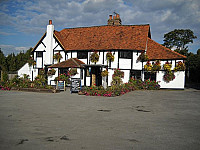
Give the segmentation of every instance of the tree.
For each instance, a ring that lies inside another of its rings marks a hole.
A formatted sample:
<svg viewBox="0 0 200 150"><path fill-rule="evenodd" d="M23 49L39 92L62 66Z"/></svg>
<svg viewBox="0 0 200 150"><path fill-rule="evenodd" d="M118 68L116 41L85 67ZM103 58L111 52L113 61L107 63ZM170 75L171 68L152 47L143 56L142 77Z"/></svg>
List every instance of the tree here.
<svg viewBox="0 0 200 150"><path fill-rule="evenodd" d="M200 49L197 50L197 55L200 55Z"/></svg>
<svg viewBox="0 0 200 150"><path fill-rule="evenodd" d="M175 48L175 52L176 51L181 54L186 55L187 55L188 51L188 46L186 46L187 44L192 43L193 43L193 39L196 39L197 38L194 34L190 29L176 29L168 33L164 34L164 38L163 42L164 41L163 45L168 48L173 49L171 48Z"/></svg>
<svg viewBox="0 0 200 150"><path fill-rule="evenodd" d="M200 75L199 77L200 71L200 55L198 53L199 50L198 49L197 54L189 53L187 59L186 65L188 70L189 70L189 80L196 83L200 83Z"/></svg>

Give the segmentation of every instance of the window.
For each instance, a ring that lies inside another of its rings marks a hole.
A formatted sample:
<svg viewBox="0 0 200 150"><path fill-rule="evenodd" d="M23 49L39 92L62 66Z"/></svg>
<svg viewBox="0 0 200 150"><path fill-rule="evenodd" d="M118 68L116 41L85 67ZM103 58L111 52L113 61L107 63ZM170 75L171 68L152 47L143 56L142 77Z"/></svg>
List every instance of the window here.
<svg viewBox="0 0 200 150"><path fill-rule="evenodd" d="M59 74L65 74L63 73L67 74L69 69L70 68L61 68L63 69L59 69Z"/></svg>
<svg viewBox="0 0 200 150"><path fill-rule="evenodd" d="M144 72L144 79L146 80L150 79L151 80L156 81L156 73Z"/></svg>
<svg viewBox="0 0 200 150"><path fill-rule="evenodd" d="M36 57L42 57L43 56L43 52L39 51L40 52L36 52Z"/></svg>
<svg viewBox="0 0 200 150"><path fill-rule="evenodd" d="M133 77L135 79L141 79L141 71L139 70L131 70L130 73L130 77Z"/></svg>
<svg viewBox="0 0 200 150"><path fill-rule="evenodd" d="M132 58L132 52L130 51L120 51L119 54L119 58L123 58L130 59Z"/></svg>
<svg viewBox="0 0 200 150"><path fill-rule="evenodd" d="M81 52L77 52L77 58L80 59L87 59L88 57L88 52L87 52L79 51Z"/></svg>

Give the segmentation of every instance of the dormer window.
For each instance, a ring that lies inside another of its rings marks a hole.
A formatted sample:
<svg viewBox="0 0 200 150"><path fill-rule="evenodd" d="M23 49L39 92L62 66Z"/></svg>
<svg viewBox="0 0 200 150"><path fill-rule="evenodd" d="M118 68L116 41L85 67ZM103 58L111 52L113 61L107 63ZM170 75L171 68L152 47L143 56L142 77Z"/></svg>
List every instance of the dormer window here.
<svg viewBox="0 0 200 150"><path fill-rule="evenodd" d="M39 51L37 52L36 53L36 57L42 57L43 56L43 52Z"/></svg>

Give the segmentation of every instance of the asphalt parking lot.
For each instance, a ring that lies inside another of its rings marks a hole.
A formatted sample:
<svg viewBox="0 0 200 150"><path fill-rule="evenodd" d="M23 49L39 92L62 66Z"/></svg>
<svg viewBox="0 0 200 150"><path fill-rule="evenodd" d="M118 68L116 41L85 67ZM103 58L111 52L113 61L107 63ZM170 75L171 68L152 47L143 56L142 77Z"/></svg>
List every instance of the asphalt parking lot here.
<svg viewBox="0 0 200 150"><path fill-rule="evenodd" d="M88 150L173 150L200 150L200 90L188 89L185 90L170 90L148 91L136 91L117 97L99 97L81 96L76 94L72 94L68 91L54 94L48 93L21 92L17 91L0 91L0 150L79 150L83 149Z"/></svg>

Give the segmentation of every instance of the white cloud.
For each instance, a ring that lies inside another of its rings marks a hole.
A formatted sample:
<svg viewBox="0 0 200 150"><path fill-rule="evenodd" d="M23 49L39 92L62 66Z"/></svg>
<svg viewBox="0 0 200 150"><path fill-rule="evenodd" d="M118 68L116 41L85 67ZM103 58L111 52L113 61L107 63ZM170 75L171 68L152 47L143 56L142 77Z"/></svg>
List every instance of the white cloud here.
<svg viewBox="0 0 200 150"><path fill-rule="evenodd" d="M15 54L21 52L26 52L26 50L27 50L31 47L17 47L13 45L6 45L0 44L0 47L6 57L8 54L15 53Z"/></svg>
<svg viewBox="0 0 200 150"><path fill-rule="evenodd" d="M198 0L139 0L71 0L44 0L24 1L20 0L14 1L9 0L7 1L3 1L2 5L2 9L0 13L0 25L7 25L11 26L20 32L24 32L30 34L40 34L44 32L49 19L52 19L56 30L60 30L64 28L72 27L87 26L106 25L107 23L108 15L113 13L115 11L119 13L121 17L123 24L151 24L152 38L157 41L162 41L164 34L173 30L176 28L188 28L194 31L196 36L200 37L200 1Z"/></svg>

